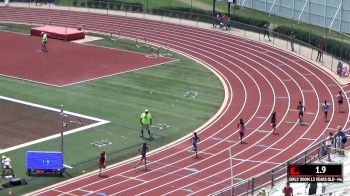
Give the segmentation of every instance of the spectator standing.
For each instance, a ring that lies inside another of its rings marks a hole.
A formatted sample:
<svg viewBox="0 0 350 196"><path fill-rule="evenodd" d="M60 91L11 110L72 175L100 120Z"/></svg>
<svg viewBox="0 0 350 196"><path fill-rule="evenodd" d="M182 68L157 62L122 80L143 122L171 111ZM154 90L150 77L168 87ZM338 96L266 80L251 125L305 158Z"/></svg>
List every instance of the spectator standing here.
<svg viewBox="0 0 350 196"><path fill-rule="evenodd" d="M238 122L237 128L239 128L239 133L240 143L242 144L243 143L243 139L245 130L245 125L243 120L241 117L239 124Z"/></svg>
<svg viewBox="0 0 350 196"><path fill-rule="evenodd" d="M290 41L291 47L291 51L294 51L294 45L295 37L295 33L292 31L290 35Z"/></svg>
<svg viewBox="0 0 350 196"><path fill-rule="evenodd" d="M271 41L269 34L270 34L269 27L269 26L266 22L263 27L264 27L264 37L263 35L264 39L266 35L267 36L269 41Z"/></svg>
<svg viewBox="0 0 350 196"><path fill-rule="evenodd" d="M337 73L339 77L343 77L342 76L343 65L341 61L339 61L337 65Z"/></svg>
<svg viewBox="0 0 350 196"><path fill-rule="evenodd" d="M317 56L316 61L321 61L319 62L323 61L323 57L324 45L321 43L319 43L317 44L318 52Z"/></svg>
<svg viewBox="0 0 350 196"><path fill-rule="evenodd" d="M228 21L228 17L225 13L224 16L222 18L223 28L224 30L228 30L228 26L227 25Z"/></svg>
<svg viewBox="0 0 350 196"><path fill-rule="evenodd" d="M5 6L9 6L9 0L5 0L5 2L4 0Z"/></svg>
<svg viewBox="0 0 350 196"><path fill-rule="evenodd" d="M214 27L215 29L218 24L221 29L221 25L220 27L221 20L221 15L222 14L218 13L215 20L215 22Z"/></svg>
<svg viewBox="0 0 350 196"><path fill-rule="evenodd" d="M336 96L337 102L338 100L339 112L342 112L343 108L343 103L344 97L341 90L340 92L339 90L339 94Z"/></svg>
<svg viewBox="0 0 350 196"><path fill-rule="evenodd" d="M306 190L308 186L309 187L308 194L309 195L316 195L317 189L318 185L317 187L317 182L308 182L306 186Z"/></svg>
<svg viewBox="0 0 350 196"><path fill-rule="evenodd" d="M290 183L288 182L287 181L286 185L282 190L282 191L284 194L284 196L293 196L293 189L294 188L290 187Z"/></svg>
<svg viewBox="0 0 350 196"><path fill-rule="evenodd" d="M145 129L148 133L150 138L152 138L150 130L150 125L152 125L152 115L150 114L148 109L144 109L146 110L141 114L140 119L141 129L141 133L140 137L142 137L144 136L143 133Z"/></svg>
<svg viewBox="0 0 350 196"><path fill-rule="evenodd" d="M325 143L327 154L327 159L330 163L331 161L330 155L331 153L331 149L334 138L334 134L331 132L329 132L327 137L326 138Z"/></svg>

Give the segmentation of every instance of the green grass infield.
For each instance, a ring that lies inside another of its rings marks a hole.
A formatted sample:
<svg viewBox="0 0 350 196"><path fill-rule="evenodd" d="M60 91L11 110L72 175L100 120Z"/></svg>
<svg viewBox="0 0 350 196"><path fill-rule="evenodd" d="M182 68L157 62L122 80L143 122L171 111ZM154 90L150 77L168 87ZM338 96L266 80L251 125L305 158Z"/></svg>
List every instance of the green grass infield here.
<svg viewBox="0 0 350 196"><path fill-rule="evenodd" d="M154 125L165 123L171 127L160 129L153 127L154 140L148 141L150 150L154 150L186 135L206 122L218 111L224 100L224 91L220 80L210 71L200 64L184 56L172 52L172 57L179 59L178 61L149 68L62 88L58 88L4 77L0 77L0 83L1 95L38 104L58 108L62 103L66 110L107 120L111 121L111 123L84 131L66 136L64 142L64 156L65 164L73 167L73 169L67 169L62 177L50 177L26 176L25 151L60 151L60 142L58 138L6 153L12 160L12 165L18 177L28 180L28 185L11 187L13 195L19 195L83 174L83 171L87 172L97 170L98 166L99 153L103 150L107 152L109 165L138 155L137 149L144 140L139 135L139 118L144 109L148 108L153 117ZM134 40L122 40L112 41L108 36L93 34L105 38L102 40L91 42L91 44L142 52L149 52L147 48L136 48ZM111 143L102 147L94 146L90 143L106 139ZM185 94L190 91L198 93L194 98ZM0 190L0 195L8 195L8 189ZM16 25L14 29L21 28ZM27 25L23 27L24 29L28 29ZM56 127L58 133L60 128ZM6 181L2 180L1 185Z"/></svg>

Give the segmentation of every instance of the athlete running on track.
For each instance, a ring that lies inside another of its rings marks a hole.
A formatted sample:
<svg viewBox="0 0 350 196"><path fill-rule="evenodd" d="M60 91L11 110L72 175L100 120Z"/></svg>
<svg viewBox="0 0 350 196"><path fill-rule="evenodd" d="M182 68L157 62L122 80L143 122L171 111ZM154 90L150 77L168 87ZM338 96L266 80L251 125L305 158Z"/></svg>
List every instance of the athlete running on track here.
<svg viewBox="0 0 350 196"><path fill-rule="evenodd" d="M342 95L342 91L339 91L339 93L336 98L338 100L339 112L342 112L343 106L343 102L344 96Z"/></svg>
<svg viewBox="0 0 350 196"><path fill-rule="evenodd" d="M299 101L299 105L297 106L299 121L300 125L304 124L303 123L303 117L305 110L305 108L301 101Z"/></svg>
<svg viewBox="0 0 350 196"><path fill-rule="evenodd" d="M146 154L148 150L148 147L146 142L144 142L142 147L141 147L137 150L139 151L141 155L141 158L140 162L135 165L135 168L144 161L145 169L146 171L147 169L147 167Z"/></svg>
<svg viewBox="0 0 350 196"><path fill-rule="evenodd" d="M193 150L196 154L196 158L199 158L198 154L198 150L197 146L200 141L200 139L195 131L194 134L192 138L190 138L190 142L191 142L193 146Z"/></svg>
<svg viewBox="0 0 350 196"><path fill-rule="evenodd" d="M243 119L241 117L239 124L238 122L237 128L239 128L239 132L240 142L243 143L243 138L245 130L245 127Z"/></svg>
<svg viewBox="0 0 350 196"><path fill-rule="evenodd" d="M271 126L273 129L273 134L275 131L277 122L276 115L276 111L274 111L271 115Z"/></svg>

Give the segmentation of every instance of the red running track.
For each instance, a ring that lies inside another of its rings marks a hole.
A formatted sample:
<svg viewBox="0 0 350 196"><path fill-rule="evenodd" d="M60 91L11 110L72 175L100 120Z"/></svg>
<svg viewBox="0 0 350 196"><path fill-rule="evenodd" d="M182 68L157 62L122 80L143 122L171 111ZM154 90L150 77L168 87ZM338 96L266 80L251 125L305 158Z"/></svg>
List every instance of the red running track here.
<svg viewBox="0 0 350 196"><path fill-rule="evenodd" d="M232 158L234 183L250 178L282 164L323 137L324 133L335 128L339 125L346 127L349 117L348 113L340 113L332 106L329 113L329 123L324 123L320 103L326 100L335 106L334 96L343 88L331 76L312 64L295 55L264 44L241 38L221 32L154 21L118 16L76 12L68 14L64 11L0 7L0 18L5 21L22 22L28 22L29 17L33 23L40 23L42 18L50 19L53 25L77 26L83 22L87 29L107 33L115 31L116 26L123 36L134 37L145 37L151 42L160 44L165 43L173 50L177 51L196 59L217 73L226 89L226 99L221 109L207 125L201 129L199 135L202 140L199 145L200 153L200 159L195 159L193 155L186 150L191 146L187 138L178 141L174 144L149 154L149 170L136 169L132 166L139 160L133 159L111 167L105 173L109 178L100 178L94 173L70 180L39 191L34 195L96 195L101 194L116 195L208 195L229 186L231 181L229 148L232 152ZM297 121L296 107L299 100L305 102L306 110L305 118L306 126L300 126ZM246 121L247 130L243 145L238 142L237 124L240 117ZM275 110L278 116L277 135L272 134L268 116ZM349 107L348 100L344 106L347 112Z"/></svg>

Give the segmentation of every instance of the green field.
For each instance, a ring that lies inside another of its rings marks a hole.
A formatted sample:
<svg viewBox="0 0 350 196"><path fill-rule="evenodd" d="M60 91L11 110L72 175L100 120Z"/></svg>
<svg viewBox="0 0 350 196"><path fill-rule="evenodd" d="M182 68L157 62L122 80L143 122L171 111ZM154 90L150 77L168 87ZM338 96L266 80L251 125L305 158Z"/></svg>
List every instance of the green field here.
<svg viewBox="0 0 350 196"><path fill-rule="evenodd" d="M60 139L55 139L6 153L12 160L12 165L18 177L26 178L29 184L12 188L13 195L19 195L81 174L89 171L96 170L98 166L99 153L103 150L107 151L109 164L118 162L138 155L137 149L143 140L139 135L139 117L145 108L150 109L155 124L165 123L171 127L162 130L154 128L151 132L155 133L155 139L149 142L150 150L154 150L190 133L210 119L219 110L224 98L224 93L222 84L214 74L196 62L181 55L172 53L174 58L180 59L175 62L133 72L63 88L52 87L4 77L0 77L0 83L1 95L34 103L57 108L63 103L66 110L111 121L109 124L66 136L64 145L65 157L65 164L75 167L66 171L63 177L28 177L25 173L25 151L34 150L43 151L47 150L60 151ZM135 42L126 40L111 41L107 35L104 40L91 42L91 44L120 48L130 50L147 52L147 49L135 47ZM106 139L113 143L100 148L92 146L90 142ZM198 95L195 99L183 95L188 91L197 91ZM8 195L8 189L0 191L0 195ZM16 28L27 29L24 25ZM58 133L60 128L56 127Z"/></svg>

